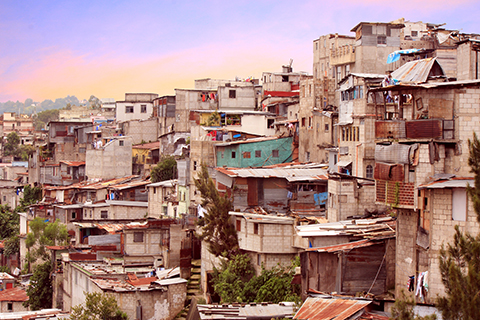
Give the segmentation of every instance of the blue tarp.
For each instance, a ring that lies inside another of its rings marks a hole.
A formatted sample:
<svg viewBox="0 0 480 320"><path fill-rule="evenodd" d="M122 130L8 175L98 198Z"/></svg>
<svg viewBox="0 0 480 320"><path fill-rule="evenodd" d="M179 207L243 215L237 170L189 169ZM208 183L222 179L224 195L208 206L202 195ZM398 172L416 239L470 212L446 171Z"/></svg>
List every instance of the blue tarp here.
<svg viewBox="0 0 480 320"><path fill-rule="evenodd" d="M423 50L425 49L410 49L406 50L398 50L393 52L389 54L387 60L387 64L389 64L399 60L400 56L403 54L408 54L418 52Z"/></svg>

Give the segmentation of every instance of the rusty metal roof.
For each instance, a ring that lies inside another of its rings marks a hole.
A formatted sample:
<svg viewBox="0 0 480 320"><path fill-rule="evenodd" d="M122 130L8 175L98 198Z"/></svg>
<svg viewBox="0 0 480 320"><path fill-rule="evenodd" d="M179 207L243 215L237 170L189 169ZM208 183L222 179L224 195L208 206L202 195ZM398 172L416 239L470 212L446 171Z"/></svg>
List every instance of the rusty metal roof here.
<svg viewBox="0 0 480 320"><path fill-rule="evenodd" d="M309 248L305 250L307 251L324 252L332 253L333 252L348 251L353 249L363 247L367 247L375 244L377 244L369 239L365 239L361 240L337 245L333 245L325 247L315 248Z"/></svg>
<svg viewBox="0 0 480 320"><path fill-rule="evenodd" d="M313 298L309 297L304 303L294 317L294 319L311 320L328 320L333 319L337 320L350 319L350 317L363 309L373 301L359 300L335 299Z"/></svg>
<svg viewBox="0 0 480 320"><path fill-rule="evenodd" d="M439 69L441 72L440 76L445 76L445 73L442 68L440 64L436 61L436 57L432 58L429 58L418 60L411 61L407 63L395 70L392 74L392 78L402 83L423 83L427 82L429 76L434 69L434 65L438 65Z"/></svg>
<svg viewBox="0 0 480 320"><path fill-rule="evenodd" d="M0 280L14 280L15 278L11 275L5 272L0 272Z"/></svg>
<svg viewBox="0 0 480 320"><path fill-rule="evenodd" d="M86 162L84 161L59 161L59 163L63 163L67 165L68 166L76 167L81 166L86 164Z"/></svg>
<svg viewBox="0 0 480 320"><path fill-rule="evenodd" d="M456 177L448 180L444 180L434 181L429 183L423 184L418 187L418 189L425 189L446 188L466 188L468 184L469 185L473 187L474 185L475 187L475 182L474 178L466 178Z"/></svg>
<svg viewBox="0 0 480 320"><path fill-rule="evenodd" d="M284 302L279 304L265 303L237 304L221 305L210 305L198 304L197 309L201 320L218 319L235 319L239 320L256 319L288 318L294 313L294 302Z"/></svg>
<svg viewBox="0 0 480 320"><path fill-rule="evenodd" d="M160 141L156 141L156 142L147 143L135 145L132 146L132 149L149 149L147 150L158 149L160 146Z"/></svg>
<svg viewBox="0 0 480 320"><path fill-rule="evenodd" d="M255 177L256 178L284 178L288 180L296 181L311 180L327 180L327 170L320 168L310 168L286 167L282 168L280 167L274 168L270 167L254 168L223 168L219 167L215 170L230 177L249 178Z"/></svg>
<svg viewBox="0 0 480 320"><path fill-rule="evenodd" d="M120 184L116 184L108 188L115 190L123 190L131 188L139 187L140 186L144 186L150 183L150 181L148 180L143 180L139 181L132 181L125 183Z"/></svg>
<svg viewBox="0 0 480 320"><path fill-rule="evenodd" d="M25 290L19 287L15 287L13 288L8 289L1 291L0 292L0 301L10 301L21 302L26 301L29 299Z"/></svg>

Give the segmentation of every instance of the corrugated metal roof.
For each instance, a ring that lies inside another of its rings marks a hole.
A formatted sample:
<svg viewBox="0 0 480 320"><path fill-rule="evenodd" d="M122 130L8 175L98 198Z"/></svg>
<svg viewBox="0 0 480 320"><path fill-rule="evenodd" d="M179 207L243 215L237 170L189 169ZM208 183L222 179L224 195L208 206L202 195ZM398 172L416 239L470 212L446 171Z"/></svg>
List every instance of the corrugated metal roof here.
<svg viewBox="0 0 480 320"><path fill-rule="evenodd" d="M303 179L308 178L311 180L327 180L327 172L325 169L317 168L268 168L264 167L260 168L222 168L218 167L220 168L216 168L217 171L231 177L252 178L250 177L261 178L284 178L295 177L294 180L298 180L299 176Z"/></svg>
<svg viewBox="0 0 480 320"><path fill-rule="evenodd" d="M5 272L0 272L0 280L14 280L15 278L11 275Z"/></svg>
<svg viewBox="0 0 480 320"><path fill-rule="evenodd" d="M197 309L202 320L213 319L258 319L287 318L291 317L294 312L294 302L285 302L280 304L262 303L241 304L221 305L197 305Z"/></svg>
<svg viewBox="0 0 480 320"><path fill-rule="evenodd" d="M0 292L0 301L10 301L21 302L26 301L29 299L25 290L19 287L15 287L13 288L8 289L1 291Z"/></svg>
<svg viewBox="0 0 480 320"><path fill-rule="evenodd" d="M313 298L309 297L304 303L294 317L294 319L311 320L329 320L333 319L338 320L349 319L349 317L360 311L370 304L373 301L358 300L336 299Z"/></svg>
<svg viewBox="0 0 480 320"><path fill-rule="evenodd" d="M132 181L127 183L119 184L114 185L108 188L115 190L123 190L133 188L140 186L144 186L150 184L150 181L148 180L144 180L140 181Z"/></svg>
<svg viewBox="0 0 480 320"><path fill-rule="evenodd" d="M178 180L177 179L173 179L171 180L167 180L159 182L147 184L147 187L170 187L170 188L175 186L178 182Z"/></svg>
<svg viewBox="0 0 480 320"><path fill-rule="evenodd" d="M317 248L309 248L305 251L325 252L331 253L332 252L348 251L357 248L363 247L367 247L375 244L374 242L369 239L365 239L357 241L341 244Z"/></svg>
<svg viewBox="0 0 480 320"><path fill-rule="evenodd" d="M425 189L446 188L466 188L468 184L469 185L473 187L475 184L475 180L472 178L452 178L454 179L436 181L420 185L417 189Z"/></svg>
<svg viewBox="0 0 480 320"><path fill-rule="evenodd" d="M176 277L177 278L172 278L160 280L155 281L155 283L165 286L177 284L185 283L189 282L187 280L182 278Z"/></svg>
<svg viewBox="0 0 480 320"><path fill-rule="evenodd" d="M156 141L156 142L147 143L135 145L132 146L132 149L149 149L147 150L158 149L160 146L160 141Z"/></svg>
<svg viewBox="0 0 480 320"><path fill-rule="evenodd" d="M295 220L295 219L291 217L287 217L277 216L269 214L267 215L249 213L241 212L231 211L230 210L229 215L234 216L240 216L245 218L246 219L250 219L260 223L264 222L265 223L291 224L293 224Z"/></svg>
<svg viewBox="0 0 480 320"><path fill-rule="evenodd" d="M221 143L215 144L215 147L220 146L227 146L232 145L245 144L258 142L274 140L281 139L285 139L290 138L291 140L291 137L283 137L271 136L269 137L262 137L252 138L244 140L239 140L223 143Z"/></svg>
<svg viewBox="0 0 480 320"><path fill-rule="evenodd" d="M426 82L431 71L435 63L441 67L436 60L436 58L428 58L424 59L411 61L407 63L395 70L392 74L392 78L402 83L407 83L411 82L416 83L422 83ZM445 74L442 69L443 76Z"/></svg>
<svg viewBox="0 0 480 320"><path fill-rule="evenodd" d="M346 220L335 222L316 224L296 226L297 235L303 237L339 236L340 235L366 235L369 233L382 230L389 231L394 235L395 233L396 221L391 217L384 217L382 218L368 219Z"/></svg>
<svg viewBox="0 0 480 320"><path fill-rule="evenodd" d="M86 162L84 161L59 161L60 163L64 163L68 166L76 167L81 166L86 164Z"/></svg>

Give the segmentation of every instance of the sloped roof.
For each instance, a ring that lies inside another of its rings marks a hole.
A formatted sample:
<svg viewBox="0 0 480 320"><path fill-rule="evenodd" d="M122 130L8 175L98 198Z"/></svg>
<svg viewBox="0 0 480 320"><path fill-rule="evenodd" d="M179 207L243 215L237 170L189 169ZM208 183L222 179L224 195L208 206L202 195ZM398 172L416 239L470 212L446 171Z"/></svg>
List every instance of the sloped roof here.
<svg viewBox="0 0 480 320"><path fill-rule="evenodd" d="M304 303L294 317L294 319L311 320L328 320L332 319L339 320L349 319L349 317L360 311L370 304L373 301L361 300L337 299L314 298L310 297Z"/></svg>
<svg viewBox="0 0 480 320"><path fill-rule="evenodd" d="M160 146L160 141L156 141L156 142L147 143L135 145L132 146L132 149L149 149L147 150L158 149Z"/></svg>
<svg viewBox="0 0 480 320"><path fill-rule="evenodd" d="M10 301L21 302L26 301L29 299L25 290L19 287L13 287L15 288L8 289L1 291L0 292L0 301Z"/></svg>
<svg viewBox="0 0 480 320"><path fill-rule="evenodd" d="M59 161L59 163L63 163L67 165L67 166L76 167L81 166L86 164L86 162L84 161L68 161L64 160L66 161Z"/></svg>
<svg viewBox="0 0 480 320"><path fill-rule="evenodd" d="M309 180L328 180L327 170L320 168L294 168L280 167L270 168L266 167L258 168L223 168L219 167L215 170L230 177L251 178L253 177L258 178L284 178L288 180L296 181Z"/></svg>
<svg viewBox="0 0 480 320"><path fill-rule="evenodd" d="M392 74L392 78L402 83L423 83L427 82L429 76L433 75L440 76L445 76L443 69L439 63L437 62L436 57L424 59L411 61L407 63L395 70Z"/></svg>

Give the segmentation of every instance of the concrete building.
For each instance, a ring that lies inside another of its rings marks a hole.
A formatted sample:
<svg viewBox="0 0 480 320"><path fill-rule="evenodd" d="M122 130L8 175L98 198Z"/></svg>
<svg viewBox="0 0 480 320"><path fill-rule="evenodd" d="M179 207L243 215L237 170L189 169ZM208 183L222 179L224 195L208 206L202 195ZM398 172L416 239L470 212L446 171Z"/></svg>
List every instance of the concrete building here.
<svg viewBox="0 0 480 320"><path fill-rule="evenodd" d="M117 122L117 125L120 129L120 134L131 137L133 144L150 143L157 141L160 134L158 130L158 118L151 118L149 119L141 119L143 120L135 119L122 122Z"/></svg>
<svg viewBox="0 0 480 320"><path fill-rule="evenodd" d="M229 212L232 222L235 226L239 242L239 249L247 253L251 259L253 266L258 276L263 268L270 269L279 264L286 266L290 264L292 259L296 256L299 250L293 246L294 225L295 219L291 217L282 217L271 215L263 215L241 212Z"/></svg>
<svg viewBox="0 0 480 320"><path fill-rule="evenodd" d="M11 288L0 291L0 313L20 312L29 310L29 308L23 307L23 303L29 299L27 295L26 290L20 287L14 287L16 288Z"/></svg>
<svg viewBox="0 0 480 320"><path fill-rule="evenodd" d="M376 202L396 208L398 219L397 231L396 282L397 295L412 274L417 277L428 271L428 293L422 292L425 303L434 303L436 296L444 294L439 267L438 255L442 245L453 240L454 226L459 225L461 231L476 234L480 231L473 209L471 201L466 194L466 185L473 181L468 164L468 140L473 138L473 132L479 132L479 118L480 82L477 80L422 84L413 85L400 84L392 88L398 96L411 95L412 99L407 103L400 103L398 112L401 116L395 120L386 120L383 115L384 106L376 106L375 137L376 144L375 157Z"/></svg>
<svg viewBox="0 0 480 320"><path fill-rule="evenodd" d="M125 101L116 101L116 121L121 122L135 119L144 120L148 119L152 116L153 112L153 100L158 97L158 94L148 93L125 93Z"/></svg>
<svg viewBox="0 0 480 320"><path fill-rule="evenodd" d="M289 137L281 138L275 136L271 137L254 138L246 140L240 140L229 142L215 144L216 160L215 166L220 167L224 166L237 168L260 167L291 162L294 148L293 143L293 138Z"/></svg>
<svg viewBox="0 0 480 320"><path fill-rule="evenodd" d="M174 180L168 180L149 184L146 186L148 191L148 217L158 218L167 217L176 218L181 214L177 212L178 206L178 182L175 178ZM183 193L182 198L186 196Z"/></svg>
<svg viewBox="0 0 480 320"><path fill-rule="evenodd" d="M63 286L64 290L63 311L70 311L73 306L85 303L85 293L107 293L114 296L121 310L125 312L129 319L160 319L171 320L183 309L186 296L186 280L178 277L165 278L144 276L154 270L153 268L134 268L136 272L129 268L116 264L117 260L108 260L114 263L110 265L96 261L76 261L77 257L71 254L64 256L63 263L64 281Z"/></svg>
<svg viewBox="0 0 480 320"><path fill-rule="evenodd" d="M117 137L105 138L99 141L100 145L97 144L97 148L89 147L86 153L86 176L90 179L110 179L128 176L132 174L132 140L127 137Z"/></svg>
<svg viewBox="0 0 480 320"><path fill-rule="evenodd" d="M308 215L324 215L327 186L327 171L314 164L308 165L285 164L259 168L227 168L219 167L215 169L215 176L218 190L232 195L234 208L245 212L258 207L267 212L274 212L283 213L290 212Z"/></svg>

